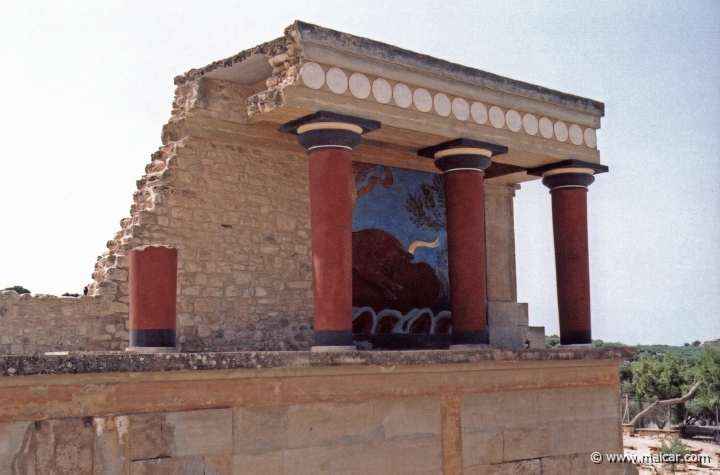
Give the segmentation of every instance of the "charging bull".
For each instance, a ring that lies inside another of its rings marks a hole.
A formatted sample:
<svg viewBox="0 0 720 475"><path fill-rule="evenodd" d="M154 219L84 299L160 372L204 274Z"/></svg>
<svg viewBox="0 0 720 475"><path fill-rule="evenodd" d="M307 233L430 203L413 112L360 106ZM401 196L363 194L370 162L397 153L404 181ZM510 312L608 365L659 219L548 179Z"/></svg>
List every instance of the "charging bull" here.
<svg viewBox="0 0 720 475"><path fill-rule="evenodd" d="M378 229L368 229L353 233L352 242L352 304L356 307L369 306L376 312L386 309L399 310L403 315L414 308L422 308L431 306L437 298L440 288L440 283L432 267L425 262L413 263L415 248L420 247L436 247L439 243L439 239L432 243L414 241L406 251L398 239L388 232Z"/></svg>

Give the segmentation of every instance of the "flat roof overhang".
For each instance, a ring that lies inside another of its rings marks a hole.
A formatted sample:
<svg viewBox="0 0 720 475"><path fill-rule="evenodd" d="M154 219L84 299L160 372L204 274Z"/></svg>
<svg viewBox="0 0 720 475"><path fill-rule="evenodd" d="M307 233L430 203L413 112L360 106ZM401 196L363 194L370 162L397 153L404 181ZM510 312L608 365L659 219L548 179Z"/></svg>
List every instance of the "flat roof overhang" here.
<svg viewBox="0 0 720 475"><path fill-rule="evenodd" d="M512 184L535 179L524 171L570 159L599 164L600 155L596 145L596 134L605 106L599 102L484 72L378 42L297 21L286 30L285 37L177 78L176 83L196 79L202 76L247 86L255 83L254 90L259 92L248 97L248 127L275 127L321 110L382 122L382 128L364 134L361 146L376 147L376 154L381 155L383 149L405 157L399 165L395 159L394 165L417 169L432 169L431 159L416 156L417 150L458 138L465 138L509 147L508 153L495 158L487 177Z"/></svg>

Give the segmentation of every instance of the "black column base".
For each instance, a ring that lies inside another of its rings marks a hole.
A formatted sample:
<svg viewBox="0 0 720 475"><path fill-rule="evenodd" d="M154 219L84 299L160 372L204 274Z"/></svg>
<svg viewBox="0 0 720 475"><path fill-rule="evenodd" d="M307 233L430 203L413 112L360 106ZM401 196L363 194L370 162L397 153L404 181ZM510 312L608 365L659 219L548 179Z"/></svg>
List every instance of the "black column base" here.
<svg viewBox="0 0 720 475"><path fill-rule="evenodd" d="M590 331L583 331L581 332L561 332L560 337L560 344L563 345L590 344L592 344L591 333Z"/></svg>
<svg viewBox="0 0 720 475"><path fill-rule="evenodd" d="M130 330L130 347L176 347L176 329L150 329L148 330Z"/></svg>
<svg viewBox="0 0 720 475"><path fill-rule="evenodd" d="M321 330L319 331L315 331L315 342L314 346L354 346L353 335L352 330Z"/></svg>
<svg viewBox="0 0 720 475"><path fill-rule="evenodd" d="M477 331L453 331L452 336L452 345L471 344L489 344L489 334L487 330L479 330Z"/></svg>
<svg viewBox="0 0 720 475"><path fill-rule="evenodd" d="M354 338L360 349L404 350L419 350L448 349L451 343L451 334L407 334L391 333L389 334L354 334Z"/></svg>

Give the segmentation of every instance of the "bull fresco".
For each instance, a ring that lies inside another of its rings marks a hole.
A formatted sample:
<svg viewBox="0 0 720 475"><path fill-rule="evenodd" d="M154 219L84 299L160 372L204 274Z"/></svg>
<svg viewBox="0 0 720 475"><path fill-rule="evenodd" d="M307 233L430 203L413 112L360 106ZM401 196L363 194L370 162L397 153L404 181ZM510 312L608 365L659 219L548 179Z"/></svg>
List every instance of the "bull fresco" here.
<svg viewBox="0 0 720 475"><path fill-rule="evenodd" d="M354 162L353 169L355 192L353 207L352 265L353 319L353 332L360 334L438 334L451 332L444 193L442 175L377 165Z"/></svg>

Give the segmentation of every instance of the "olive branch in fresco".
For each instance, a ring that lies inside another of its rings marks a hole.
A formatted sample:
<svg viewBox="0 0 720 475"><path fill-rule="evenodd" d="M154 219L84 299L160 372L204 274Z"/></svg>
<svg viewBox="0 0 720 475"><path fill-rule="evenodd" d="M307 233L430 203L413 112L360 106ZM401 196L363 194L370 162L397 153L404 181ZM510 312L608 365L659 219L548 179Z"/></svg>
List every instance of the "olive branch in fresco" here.
<svg viewBox="0 0 720 475"><path fill-rule="evenodd" d="M442 175L434 175L431 184L422 184L418 193L409 193L405 205L406 208L410 214L410 219L418 228L428 231L440 231L445 229L445 199Z"/></svg>

